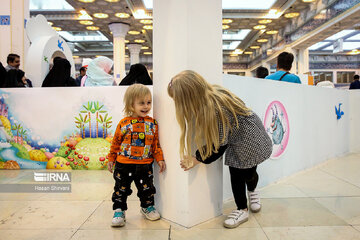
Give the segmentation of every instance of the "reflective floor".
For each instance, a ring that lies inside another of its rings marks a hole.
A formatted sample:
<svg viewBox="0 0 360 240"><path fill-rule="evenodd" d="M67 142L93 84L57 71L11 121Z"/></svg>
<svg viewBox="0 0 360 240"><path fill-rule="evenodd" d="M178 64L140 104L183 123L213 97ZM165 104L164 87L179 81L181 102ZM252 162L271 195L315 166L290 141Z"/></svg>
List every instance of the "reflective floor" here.
<svg viewBox="0 0 360 240"><path fill-rule="evenodd" d="M23 239L35 240L62 239L84 239L88 240L127 239L163 240L168 239L207 239L235 239L304 240L308 239L325 240L350 240L360 239L360 154L351 154L344 157L330 160L316 167L297 174L272 185L260 189L263 207L261 212L250 215L249 221L234 229L224 229L222 225L225 216L221 216L189 229L184 228L164 220L153 222L146 221L140 214L138 200L135 194L129 197L126 226L122 228L111 228L110 224L113 212L111 199L113 180L106 171L73 171L72 180L72 193L0 193L0 240ZM17 183L27 181L26 171L9 171L1 170L0 175L0 183ZM229 213L235 206L234 201L224 202L224 214Z"/></svg>

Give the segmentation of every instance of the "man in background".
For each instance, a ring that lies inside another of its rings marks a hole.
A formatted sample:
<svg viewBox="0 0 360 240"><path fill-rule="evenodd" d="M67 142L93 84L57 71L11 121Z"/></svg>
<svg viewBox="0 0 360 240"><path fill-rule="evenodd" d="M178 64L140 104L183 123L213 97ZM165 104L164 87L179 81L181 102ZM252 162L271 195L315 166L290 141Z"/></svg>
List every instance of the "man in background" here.
<svg viewBox="0 0 360 240"><path fill-rule="evenodd" d="M10 53L7 57L7 64L9 64L5 67L6 71L8 71L12 69L19 69L20 63L20 56L16 54Z"/></svg>
<svg viewBox="0 0 360 240"><path fill-rule="evenodd" d="M77 86L80 86L81 84L81 80L86 74L87 68L84 66L80 68L80 75L76 78L75 82L76 81Z"/></svg>
<svg viewBox="0 0 360 240"><path fill-rule="evenodd" d="M269 72L267 68L261 66L257 68L256 71L256 77L259 78L264 78L268 76L269 74Z"/></svg>
<svg viewBox="0 0 360 240"><path fill-rule="evenodd" d="M283 52L278 56L277 61L277 70L275 73L265 77L265 79L269 79L287 82L297 83L301 84L300 78L294 74L292 74L289 72L291 69L294 58L293 54L287 52Z"/></svg>
<svg viewBox="0 0 360 240"><path fill-rule="evenodd" d="M20 56L16 54L12 53L10 53L7 57L7 64L9 64L5 67L6 71L13 70L21 70L19 69L20 63ZM26 87L33 87L31 81L25 77L24 83Z"/></svg>
<svg viewBox="0 0 360 240"><path fill-rule="evenodd" d="M348 89L360 89L360 86L359 75L354 75L354 81L350 84L350 88Z"/></svg>

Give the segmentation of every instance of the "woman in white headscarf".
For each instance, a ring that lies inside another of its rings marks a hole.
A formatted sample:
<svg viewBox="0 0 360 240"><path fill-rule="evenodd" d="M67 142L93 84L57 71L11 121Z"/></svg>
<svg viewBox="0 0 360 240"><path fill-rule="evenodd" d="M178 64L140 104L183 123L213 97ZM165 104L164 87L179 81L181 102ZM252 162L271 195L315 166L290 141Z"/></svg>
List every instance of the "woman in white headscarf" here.
<svg viewBox="0 0 360 240"><path fill-rule="evenodd" d="M113 76L109 74L113 65L113 61L106 57L102 56L96 58L89 63L86 74L82 79L81 82L81 86L109 86L116 85L116 83L113 78Z"/></svg>

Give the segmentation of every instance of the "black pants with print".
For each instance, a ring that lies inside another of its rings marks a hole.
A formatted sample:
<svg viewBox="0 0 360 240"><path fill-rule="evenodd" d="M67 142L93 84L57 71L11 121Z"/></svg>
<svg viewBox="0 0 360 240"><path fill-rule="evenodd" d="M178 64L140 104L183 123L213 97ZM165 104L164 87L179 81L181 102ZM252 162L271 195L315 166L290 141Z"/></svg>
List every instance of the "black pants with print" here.
<svg viewBox="0 0 360 240"><path fill-rule="evenodd" d="M230 167L229 166L231 182L232 190L237 208L238 210L247 208L246 186L248 191L254 191L257 185L258 181L258 175L256 171L257 166L255 166L255 167L247 169L241 169Z"/></svg>
<svg viewBox="0 0 360 240"><path fill-rule="evenodd" d="M138 191L137 195L140 199L141 203L141 207L146 208L150 206L154 205L154 195L156 192L153 182L153 169L152 164L124 164L116 162L113 174L115 181L114 192L112 196L113 206L113 210L120 208L124 211L127 210L127 197L132 194L131 185L132 181L134 181Z"/></svg>

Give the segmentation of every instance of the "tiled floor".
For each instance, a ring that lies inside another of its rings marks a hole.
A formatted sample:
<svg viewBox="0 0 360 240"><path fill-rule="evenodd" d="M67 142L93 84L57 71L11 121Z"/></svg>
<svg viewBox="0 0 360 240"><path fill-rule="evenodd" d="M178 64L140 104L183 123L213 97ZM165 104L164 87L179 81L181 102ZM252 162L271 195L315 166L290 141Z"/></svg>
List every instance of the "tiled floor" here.
<svg viewBox="0 0 360 240"><path fill-rule="evenodd" d="M222 223L225 216L218 217L190 229L186 229L173 223L163 220L152 222L147 221L139 214L139 203L135 194L129 197L126 226L118 229L111 228L109 224L112 214L110 197L112 192L113 180L106 171L74 171L72 179L72 193L51 194L41 193L0 193L0 240L25 239L33 240L66 239L81 239L92 240L123 239L127 240L138 239L155 240L170 239L176 240L185 239L207 240L216 239L290 240L305 240L309 239L324 240L360 240L360 154L351 154L344 157L330 160L316 167L294 175L260 190L262 198L263 207L261 212L250 215L249 221L232 230L223 228ZM32 180L25 171L0 171L0 184L11 183L28 182ZM229 213L235 206L234 201L224 202L224 214Z"/></svg>

